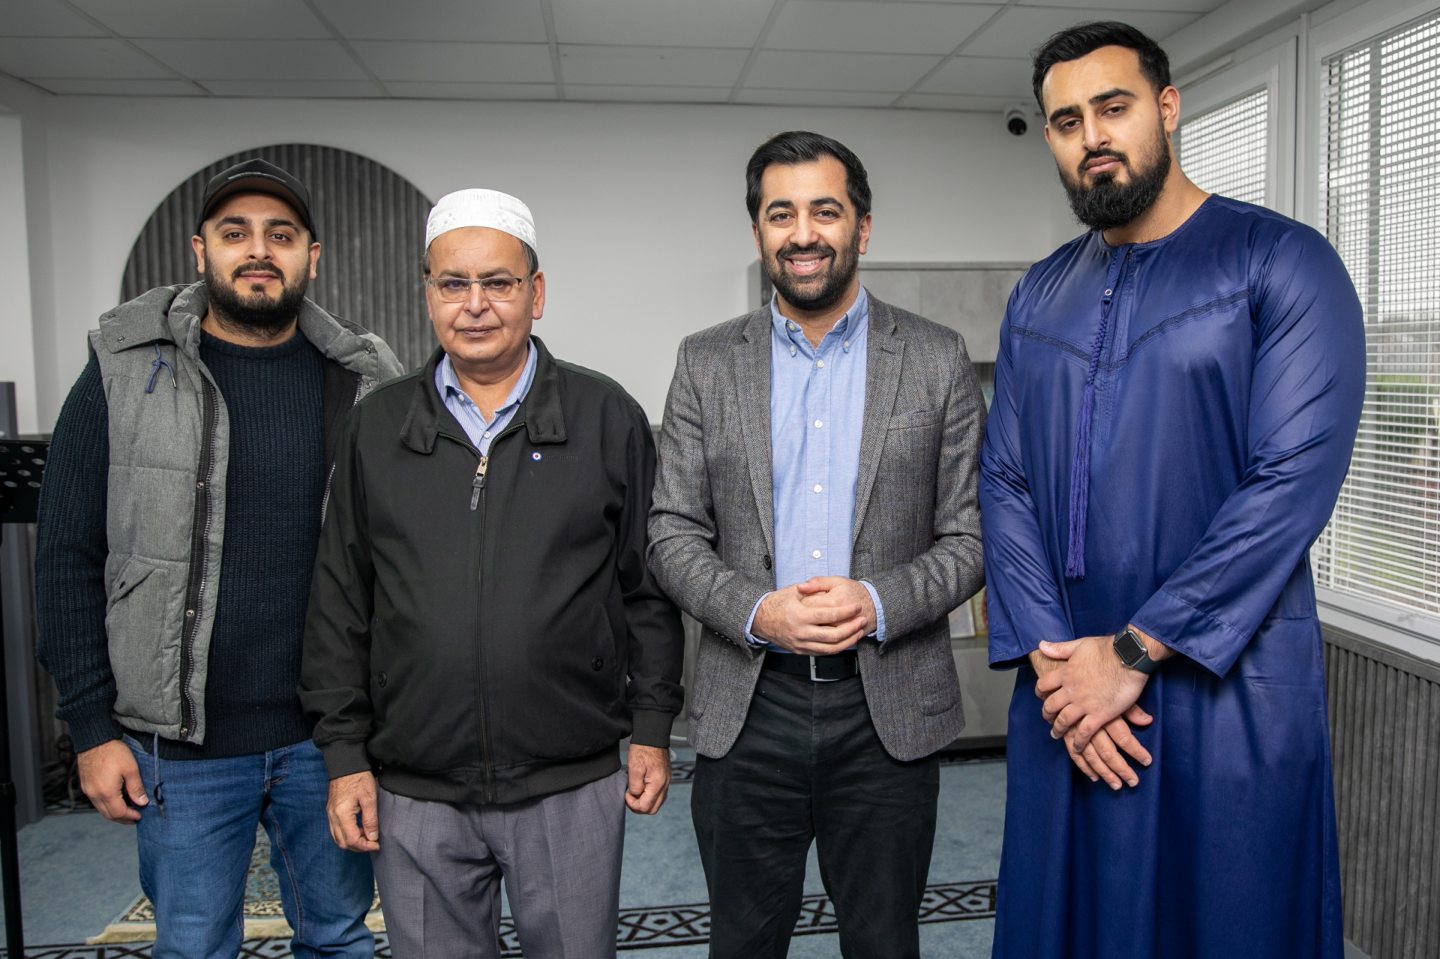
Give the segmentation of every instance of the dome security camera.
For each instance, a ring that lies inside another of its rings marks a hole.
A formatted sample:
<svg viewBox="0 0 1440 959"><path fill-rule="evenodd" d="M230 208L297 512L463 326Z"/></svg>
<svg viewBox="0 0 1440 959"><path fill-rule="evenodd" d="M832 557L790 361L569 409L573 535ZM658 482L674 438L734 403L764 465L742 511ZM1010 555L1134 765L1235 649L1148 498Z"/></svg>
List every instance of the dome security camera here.
<svg viewBox="0 0 1440 959"><path fill-rule="evenodd" d="M1028 123L1024 109L1019 106L1011 106L1004 111L1004 120L1005 126L1009 133L1015 136L1022 136L1028 131Z"/></svg>

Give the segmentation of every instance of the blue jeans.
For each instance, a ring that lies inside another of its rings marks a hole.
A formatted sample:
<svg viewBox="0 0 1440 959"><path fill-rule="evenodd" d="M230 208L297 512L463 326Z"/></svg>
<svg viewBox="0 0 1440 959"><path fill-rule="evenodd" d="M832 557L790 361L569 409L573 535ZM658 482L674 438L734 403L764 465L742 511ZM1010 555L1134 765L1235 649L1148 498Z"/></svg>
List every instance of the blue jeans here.
<svg viewBox="0 0 1440 959"><path fill-rule="evenodd" d="M243 941L243 898L258 824L263 824L271 841L271 863L278 878L284 914L295 932L291 944L294 957L338 957L372 959L374 938L363 923L374 893L369 857L340 850L330 838L326 812L328 780L320 752L310 740L262 753L213 760L162 760L130 736L125 739L136 758L150 803L144 808L137 828L141 886L156 908L157 932L154 959L234 959Z"/></svg>

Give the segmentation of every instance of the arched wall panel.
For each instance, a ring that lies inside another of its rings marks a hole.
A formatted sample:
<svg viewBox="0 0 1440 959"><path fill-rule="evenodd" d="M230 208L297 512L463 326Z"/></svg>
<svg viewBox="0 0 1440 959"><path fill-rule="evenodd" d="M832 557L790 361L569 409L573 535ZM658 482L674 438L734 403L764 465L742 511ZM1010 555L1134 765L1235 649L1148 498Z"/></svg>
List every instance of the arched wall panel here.
<svg viewBox="0 0 1440 959"><path fill-rule="evenodd" d="M197 276L190 241L205 185L217 172L245 159L258 156L278 165L305 183L311 194L312 213L323 249L316 278L307 294L324 308L383 336L408 368L426 359L435 342L425 312L420 270L425 220L431 203L415 186L388 168L353 152L310 144L283 144L257 148L217 159L176 187L153 212L132 248L122 279L121 300L127 300L155 286L192 282Z"/></svg>

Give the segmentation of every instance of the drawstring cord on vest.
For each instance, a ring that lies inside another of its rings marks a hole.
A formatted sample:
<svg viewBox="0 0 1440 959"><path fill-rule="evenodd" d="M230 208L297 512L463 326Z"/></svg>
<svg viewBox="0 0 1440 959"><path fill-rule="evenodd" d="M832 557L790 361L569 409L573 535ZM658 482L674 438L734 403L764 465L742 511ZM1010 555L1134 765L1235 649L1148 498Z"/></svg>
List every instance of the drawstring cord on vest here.
<svg viewBox="0 0 1440 959"><path fill-rule="evenodd" d="M151 797L155 803L162 818L165 814L164 783L161 774L161 761L159 753L159 733L152 733L152 779L154 784L151 790Z"/></svg>
<svg viewBox="0 0 1440 959"><path fill-rule="evenodd" d="M168 370L172 384L172 388L178 389L178 383L173 365L163 357L159 344L154 344L155 357L152 363L151 372L145 390L147 394L153 393L156 379L162 367Z"/></svg>
<svg viewBox="0 0 1440 959"><path fill-rule="evenodd" d="M1065 573L1067 579L1083 579L1085 574L1085 549L1086 545L1092 422L1099 362L1106 341L1111 310L1123 269L1129 258L1131 248L1127 244L1122 255L1118 249L1113 256L1101 302L1100 324L1091 346L1086 379L1077 423L1070 487L1069 510L1069 537Z"/></svg>

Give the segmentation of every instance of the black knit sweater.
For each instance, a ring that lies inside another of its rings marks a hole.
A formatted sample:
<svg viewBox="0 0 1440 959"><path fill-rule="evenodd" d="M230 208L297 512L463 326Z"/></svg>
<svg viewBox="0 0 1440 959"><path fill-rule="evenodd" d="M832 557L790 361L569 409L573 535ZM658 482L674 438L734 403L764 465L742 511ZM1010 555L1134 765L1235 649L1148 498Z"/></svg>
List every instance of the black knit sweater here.
<svg viewBox="0 0 1440 959"><path fill-rule="evenodd" d="M311 733L296 696L304 622L325 482L322 397L324 358L301 334L275 347L247 348L205 335L200 356L214 377L228 410L230 437L221 574L205 692L207 738L201 746L160 740L161 756L172 759L213 758L261 752L307 739ZM98 363L93 356L66 400L56 426L41 496L37 557L40 654L60 690L58 714L69 723L77 751L117 738L123 730L111 716L116 692L106 649L104 584L106 487L110 442L107 409Z"/></svg>

